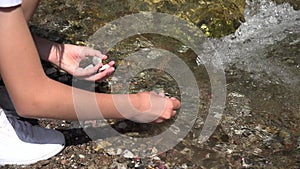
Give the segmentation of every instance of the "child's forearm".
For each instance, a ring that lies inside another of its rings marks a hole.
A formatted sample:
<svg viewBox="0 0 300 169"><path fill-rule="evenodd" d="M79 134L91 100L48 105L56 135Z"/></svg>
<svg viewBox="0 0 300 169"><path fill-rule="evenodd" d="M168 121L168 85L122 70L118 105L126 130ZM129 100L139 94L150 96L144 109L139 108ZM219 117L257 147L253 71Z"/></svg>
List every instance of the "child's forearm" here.
<svg viewBox="0 0 300 169"><path fill-rule="evenodd" d="M177 99L173 98L168 99L152 93L146 92L134 94L109 94L95 93L68 86L48 78L43 80L42 80L36 88L30 87L32 94L35 90L39 91L35 98L23 103L32 106L25 110L25 116L32 117L39 117L60 119L73 120L78 120L100 119L105 118L124 119L124 118L139 122L161 122L172 117L176 114L176 109L180 108L180 103ZM26 95L30 98L30 96Z"/></svg>
<svg viewBox="0 0 300 169"><path fill-rule="evenodd" d="M108 118L115 118L120 119L124 117L119 113L114 103L112 94L107 94L97 93L97 94L65 85L50 79L46 79L39 83L38 89L38 95L34 96L36 98L28 98L28 101L23 104L27 104L26 108L20 109L20 113L22 116L34 118L51 118L55 119L76 120L79 118L81 120L95 119ZM123 95L115 95L114 97L123 97Z"/></svg>

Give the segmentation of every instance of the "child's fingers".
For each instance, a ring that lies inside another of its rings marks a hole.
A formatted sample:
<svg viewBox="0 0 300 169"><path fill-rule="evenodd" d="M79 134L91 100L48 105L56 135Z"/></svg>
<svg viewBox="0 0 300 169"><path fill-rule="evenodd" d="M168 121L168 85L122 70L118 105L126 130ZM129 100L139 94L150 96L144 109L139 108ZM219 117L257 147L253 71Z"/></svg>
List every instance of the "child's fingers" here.
<svg viewBox="0 0 300 169"><path fill-rule="evenodd" d="M172 112L172 116L175 116L177 112L178 111L173 110Z"/></svg>
<svg viewBox="0 0 300 169"><path fill-rule="evenodd" d="M97 81L102 80L107 76L111 75L114 72L115 68L113 67L114 63L114 61L111 61L108 65L107 64L108 68L101 70L101 67L102 69L104 65L101 62L94 66L92 64L84 68L77 68L74 73L74 76L76 76L83 79L90 81Z"/></svg>
<svg viewBox="0 0 300 169"><path fill-rule="evenodd" d="M164 122L164 120L159 118L159 119L154 120L153 122L156 123L160 123Z"/></svg>
<svg viewBox="0 0 300 169"><path fill-rule="evenodd" d="M114 67L111 67L101 72L95 74L91 76L84 78L85 80L92 81L97 81L102 80L106 77L112 74L114 71L115 70Z"/></svg>
<svg viewBox="0 0 300 169"><path fill-rule="evenodd" d="M88 66L85 68L78 68L74 71L73 75L76 76L80 77L89 76L96 73L99 69L101 67L100 63L99 65L94 66L90 65L92 66Z"/></svg>
<svg viewBox="0 0 300 169"><path fill-rule="evenodd" d="M115 62L113 61L111 61L107 64L111 67L113 67L115 64Z"/></svg>
<svg viewBox="0 0 300 169"><path fill-rule="evenodd" d="M92 56L102 58L100 59L105 60L109 57L106 55L105 55L100 52L100 55L99 53L94 55L90 55Z"/></svg>
<svg viewBox="0 0 300 169"><path fill-rule="evenodd" d="M181 105L180 101L174 97L172 97L170 98L173 104L173 109L179 109Z"/></svg>
<svg viewBox="0 0 300 169"><path fill-rule="evenodd" d="M91 48L85 47L82 52L82 56L84 57L89 56L93 56L101 58L102 60L106 60L108 57L104 54L102 53L98 50L93 49Z"/></svg>

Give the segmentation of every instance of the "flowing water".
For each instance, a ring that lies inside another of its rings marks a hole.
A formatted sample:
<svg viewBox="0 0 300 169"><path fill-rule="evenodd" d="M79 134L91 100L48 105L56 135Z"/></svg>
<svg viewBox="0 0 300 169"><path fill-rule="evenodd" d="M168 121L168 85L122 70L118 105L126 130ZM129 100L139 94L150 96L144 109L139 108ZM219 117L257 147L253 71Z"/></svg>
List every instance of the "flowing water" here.
<svg viewBox="0 0 300 169"><path fill-rule="evenodd" d="M203 57L211 59L214 59L214 55L220 55L221 60L212 61L217 64L222 63L229 67L234 66L239 69L256 74L253 78L272 83L279 83L284 85L288 88L290 87L294 90L299 90L299 55L298 51L299 43L299 28L300 24L299 17L299 11L295 11L289 4L277 5L269 1L253 1L252 3L248 2L248 7L245 12L245 16L246 22L241 25L234 34L218 39L209 40L205 43L212 44L216 53L210 54L211 52L209 48L203 48L207 49L198 60L200 64L201 62L200 58Z"/></svg>
<svg viewBox="0 0 300 169"><path fill-rule="evenodd" d="M229 3L225 1L212 2L208 1L196 1L192 3L188 3L184 1L125 1L129 3L107 1L102 3L103 13L95 12L93 7L99 6L96 2L90 1L84 2L66 1L66 17L75 13L70 8L76 6L75 14L80 13L79 18L64 20L59 17L56 18L50 15L55 13L54 9L48 9L49 15L42 10L38 11L37 19L33 23L32 30L36 29L35 25L39 25L45 30L37 30L36 32L51 39L62 42L70 42L78 44L86 44L85 42L91 34L105 24L124 15L146 10L171 13L192 22L203 30L204 34L210 37L205 39L200 45L203 50L196 54L190 47L175 39L154 34L148 34L133 36L118 43L108 54L112 60L116 60L118 65L127 64L131 66L137 66L132 63L128 63L125 59L130 53L155 47L170 51L180 57L191 69L197 81L200 91L200 109L194 125L191 131L180 143L165 154L158 156L172 168L284 168L298 168L300 164L300 36L300 13L288 4L276 4L270 0L248 1L244 10L242 1L233 1L236 3ZM209 111L210 102L213 93L211 87L212 82L204 65L209 63L213 65L215 69L224 68L226 77L226 104L221 120L210 138L203 143L199 143L199 135ZM130 89L132 93L143 90L155 90L162 91L171 96L181 97L177 84L170 76L158 71L151 70L145 72L141 72L132 79ZM111 125L121 132L137 137L155 135L172 126L172 131L179 132L180 128L169 123L158 125L137 124L130 122L111 121ZM110 78L107 83L96 87L100 92L109 92L110 86L118 80ZM211 10L204 7L217 6L222 2L226 17L220 19L221 15L216 14L220 10ZM205 10L217 19L211 20L204 14ZM60 7L61 2L53 1L56 6ZM45 20L37 20L42 16L47 16ZM62 35L57 40L57 35Z"/></svg>

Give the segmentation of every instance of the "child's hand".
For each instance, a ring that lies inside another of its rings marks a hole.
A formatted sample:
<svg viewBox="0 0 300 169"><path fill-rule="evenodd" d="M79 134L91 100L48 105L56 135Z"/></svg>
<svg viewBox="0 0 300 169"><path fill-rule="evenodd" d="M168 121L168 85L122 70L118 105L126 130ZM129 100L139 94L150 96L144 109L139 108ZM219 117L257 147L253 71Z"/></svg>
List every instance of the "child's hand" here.
<svg viewBox="0 0 300 169"><path fill-rule="evenodd" d="M62 69L66 71L76 77L91 81L97 81L105 79L107 76L111 75L114 71L114 61L109 62L108 65L111 66L103 71L99 71L103 65L104 64L100 63L90 68L83 68L79 67L79 64L82 59L88 56L92 56L101 58L103 60L107 59L107 56L102 54L100 51L92 49L87 47L79 46L69 44L65 44L55 48L56 53L52 51L51 55L57 55L53 58L55 58L54 63Z"/></svg>
<svg viewBox="0 0 300 169"><path fill-rule="evenodd" d="M171 118L176 115L176 110L180 108L180 101L173 97L169 98L164 97L160 95L156 94L152 92L141 92L143 93L138 93L130 96L130 104L124 102L125 98L119 98L123 100L118 100L116 97L114 100L118 104L117 108L118 107L120 111L123 116L124 117L130 120L143 123L150 123L148 122L160 123Z"/></svg>

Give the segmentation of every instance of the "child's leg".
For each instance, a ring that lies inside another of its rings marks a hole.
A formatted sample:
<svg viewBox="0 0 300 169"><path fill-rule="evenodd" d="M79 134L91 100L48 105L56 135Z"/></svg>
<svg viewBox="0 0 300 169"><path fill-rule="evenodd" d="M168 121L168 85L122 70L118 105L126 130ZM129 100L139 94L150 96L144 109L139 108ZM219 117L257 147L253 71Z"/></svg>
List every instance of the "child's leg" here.
<svg viewBox="0 0 300 169"><path fill-rule="evenodd" d="M38 5L40 0L23 0L22 3L22 8L24 13L25 19L26 17L27 22L29 22L33 15Z"/></svg>
<svg viewBox="0 0 300 169"><path fill-rule="evenodd" d="M1 108L0 109L0 165L15 164L19 164L21 165L34 163L40 160L44 160L49 158L55 155L61 151L64 147L65 142L63 134L58 131L49 129L42 128L38 126L34 126L29 123L25 121L20 120L15 116Z"/></svg>

